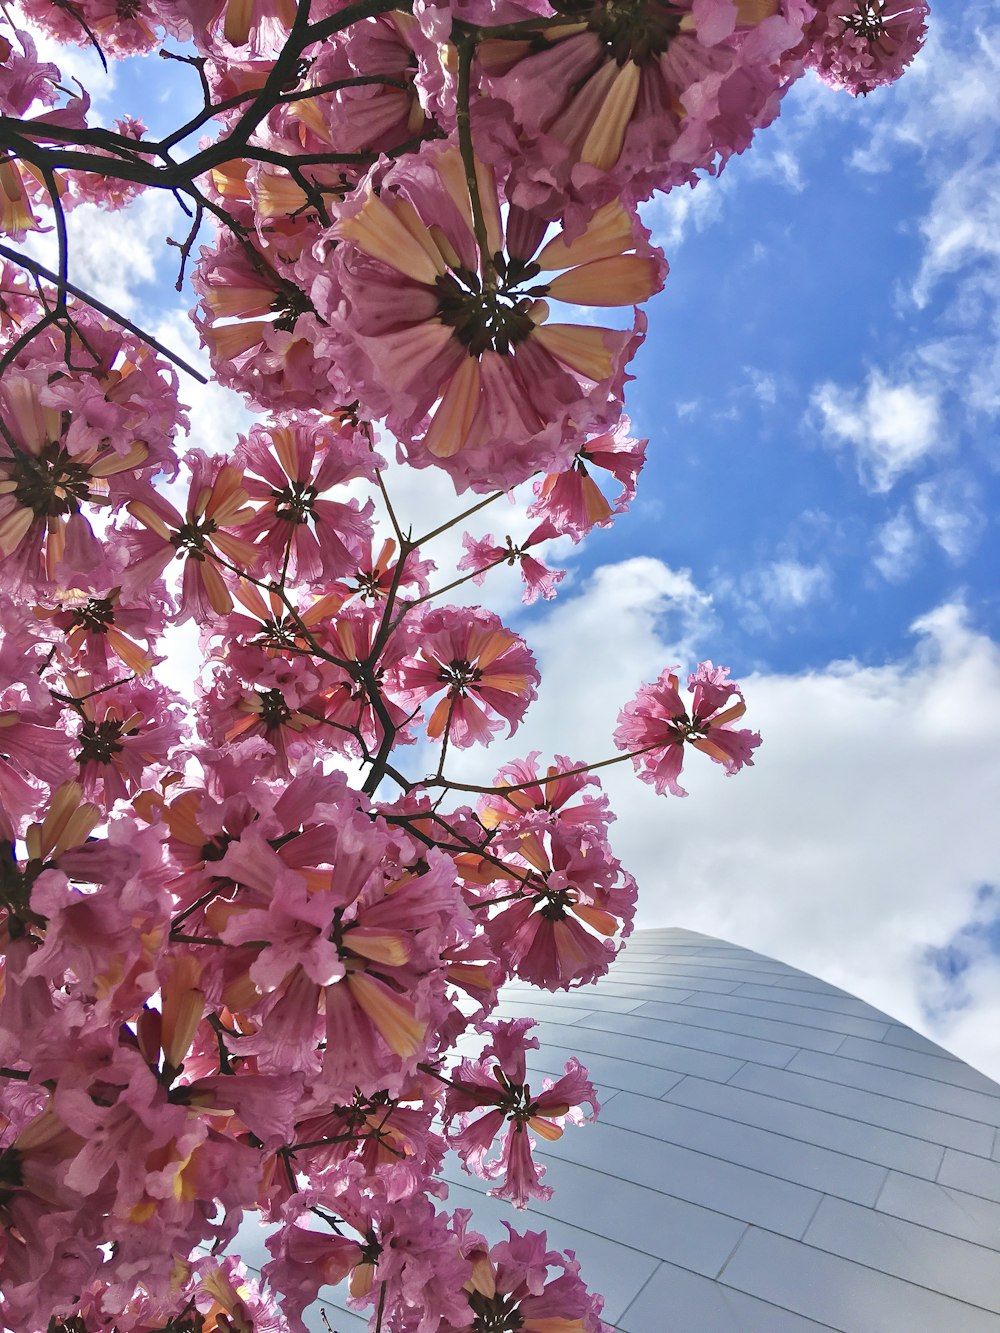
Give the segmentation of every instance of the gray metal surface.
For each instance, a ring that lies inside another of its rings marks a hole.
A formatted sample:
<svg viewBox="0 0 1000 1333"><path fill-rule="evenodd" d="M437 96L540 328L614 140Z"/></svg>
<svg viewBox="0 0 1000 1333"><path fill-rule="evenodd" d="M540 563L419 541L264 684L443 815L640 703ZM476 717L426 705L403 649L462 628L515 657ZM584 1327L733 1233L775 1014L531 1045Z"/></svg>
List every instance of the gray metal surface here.
<svg viewBox="0 0 1000 1333"><path fill-rule="evenodd" d="M693 932L671 929L639 932L599 986L551 996L517 984L506 988L499 1016L537 1016L541 1049L527 1061L533 1074L557 1077L572 1054L589 1068L604 1103L600 1120L540 1148L555 1198L521 1214L485 1196L485 1184L449 1164L450 1206L473 1206L480 1231L499 1240L504 1218L520 1229L547 1230L550 1246L575 1249L589 1284L606 1295L605 1318L624 1333L797 1333L820 1328L860 1333L1000 1333L1000 1086L864 1002L782 963ZM336 1333L360 1333L366 1322L329 1302L325 1312Z"/></svg>

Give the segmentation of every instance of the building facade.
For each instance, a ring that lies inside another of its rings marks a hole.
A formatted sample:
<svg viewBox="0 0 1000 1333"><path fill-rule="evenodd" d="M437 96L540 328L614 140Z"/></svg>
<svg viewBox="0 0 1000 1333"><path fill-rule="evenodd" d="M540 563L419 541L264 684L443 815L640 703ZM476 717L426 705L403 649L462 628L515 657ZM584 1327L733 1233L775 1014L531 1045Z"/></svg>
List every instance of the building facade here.
<svg viewBox="0 0 1000 1333"><path fill-rule="evenodd" d="M571 1054L587 1065L603 1103L599 1120L540 1147L554 1199L522 1214L485 1196L486 1185L452 1164L448 1207L473 1206L479 1229L499 1240L504 1217L519 1229L546 1230L551 1247L575 1249L588 1284L606 1294L605 1319L623 1333L800 1333L821 1328L866 1333L1000 1333L1000 1086L906 1027L835 987L774 960L688 930L640 931L600 984L566 994L508 986L500 1016L538 1018L541 1049L528 1059L533 1075L558 1077ZM332 1301L324 1309L335 1333L360 1333L368 1324Z"/></svg>

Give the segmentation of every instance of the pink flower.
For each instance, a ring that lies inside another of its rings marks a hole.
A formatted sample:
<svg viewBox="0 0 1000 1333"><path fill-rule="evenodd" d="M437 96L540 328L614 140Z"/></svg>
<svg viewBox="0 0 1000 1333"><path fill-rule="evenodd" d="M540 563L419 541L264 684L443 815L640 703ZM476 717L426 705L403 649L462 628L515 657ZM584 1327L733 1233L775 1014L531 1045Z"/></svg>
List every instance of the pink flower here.
<svg viewBox="0 0 1000 1333"><path fill-rule="evenodd" d="M581 770L583 765L559 754L543 776L538 774L539 751L533 751L525 759L511 761L500 769L493 780L496 788L514 787L514 789L481 796L478 808L479 819L486 828L527 828L533 822L574 824L581 827L606 826L615 818L604 795L588 795L575 804L568 804L587 787L596 787L600 794L600 782L593 775Z"/></svg>
<svg viewBox="0 0 1000 1333"><path fill-rule="evenodd" d="M570 469L546 476L534 484L536 499L528 511L530 516L543 518L551 526L552 535L565 534L578 541L595 526L610 527L614 514L626 511L635 495L638 474L644 464L647 440L636 441L628 436L630 422L623 417L614 430L591 439L580 449ZM613 506L588 471L588 464L606 470L621 484L621 490Z"/></svg>
<svg viewBox="0 0 1000 1333"><path fill-rule="evenodd" d="M677 780L683 764L685 742L724 766L728 776L753 763L752 752L760 743L760 735L746 729L733 731L728 725L743 715L746 705L738 685L728 680L729 669L704 662L688 678L688 689L694 693L688 708L679 695L678 676L667 670L654 683L642 686L635 698L621 710L614 740L619 749L633 751L632 758L637 774L660 794L668 791L677 796L688 795Z"/></svg>
<svg viewBox="0 0 1000 1333"><path fill-rule="evenodd" d="M418 550L412 550L404 557L402 570L397 569L399 562L394 560L397 543L388 538L382 544L376 557L372 543L365 544L349 577L350 583L337 585L344 588L346 601L352 595L375 604L386 599L392 589L402 596L413 598L422 597L429 591L428 576L436 567L432 561L421 559Z"/></svg>
<svg viewBox="0 0 1000 1333"><path fill-rule="evenodd" d="M453 745L464 748L476 743L488 744L505 719L512 735L533 698L539 677L533 656L519 637L504 628L496 616L481 608L444 608L428 612L421 621L418 652L400 665L399 674L405 697L416 705L444 691L428 722L428 735L433 741L446 735Z"/></svg>
<svg viewBox="0 0 1000 1333"><path fill-rule="evenodd" d="M258 556L253 546L232 531L253 517L240 468L220 458L211 459L200 450L190 450L185 460L191 472L191 486L184 516L158 493L147 501L134 501L127 508L137 525L123 535L131 558L124 582L125 590L145 593L175 557L184 559L179 622L192 615L199 624L232 611L233 604L221 561L235 565L239 571L252 570Z"/></svg>
<svg viewBox="0 0 1000 1333"><path fill-rule="evenodd" d="M696 182L696 170L716 173L731 155L746 150L756 128L769 124L778 113L782 91L798 69L791 55L801 40L803 27L786 5L737 5L727 0L683 0L668 5L648 0L625 11L601 3L582 15L579 23L556 27L529 45L513 40L488 42L479 47L485 90L513 117L522 156L515 161L509 193L512 203L551 218L566 217L574 227L596 207L620 197L628 204L648 197L653 191Z"/></svg>
<svg viewBox="0 0 1000 1333"><path fill-rule="evenodd" d="M304 1310L313 1304L321 1287L339 1284L366 1260L366 1248L363 1241L352 1237L316 1232L290 1223L267 1238L266 1243L272 1257L262 1270L264 1280L281 1293L282 1310L293 1333L305 1333L306 1327L301 1317Z"/></svg>
<svg viewBox="0 0 1000 1333"><path fill-rule="evenodd" d="M561 1253L546 1250L546 1232L518 1234L505 1222L509 1238L490 1247L483 1236L466 1230L472 1214L467 1210L455 1210L454 1225L461 1242L462 1252L472 1265L472 1280L466 1285L470 1307L480 1328L512 1326L526 1333L607 1333L607 1327L599 1318L604 1298L589 1293L579 1276L579 1266L572 1251ZM557 1275L549 1278L549 1269L557 1269Z"/></svg>
<svg viewBox="0 0 1000 1333"><path fill-rule="evenodd" d="M530 546L558 535L552 525L546 521L539 525L520 546L515 546L511 537L507 535L505 547L497 546L489 534L478 540L465 532L462 539L466 554L457 566L458 570L474 570L473 582L481 585L488 570L502 563L512 566L519 565L525 588L522 600L526 605L535 602L540 594L547 601L556 596L556 586L565 576L565 570L550 570L539 560L527 552Z"/></svg>
<svg viewBox="0 0 1000 1333"><path fill-rule="evenodd" d="M362 507L357 500L328 498L332 489L358 479L373 480L380 461L369 448L363 436L346 426L336 428L294 420L265 428L254 425L236 449L235 463L243 472L243 485L250 500L260 506L254 515L236 528L240 537L257 547L265 572L283 583L286 575L307 583L333 580L352 568L362 543L371 538L372 501Z"/></svg>
<svg viewBox="0 0 1000 1333"><path fill-rule="evenodd" d="M815 0L817 13L806 32L808 47L804 62L816 71L823 81L834 87L842 87L855 95L866 95L877 87L895 82L923 45L929 8L926 0Z"/></svg>
<svg viewBox="0 0 1000 1333"><path fill-rule="evenodd" d="M491 1195L508 1199L518 1208L526 1207L532 1197L549 1198L553 1191L539 1183L544 1170L533 1161L529 1129L550 1142L562 1137L562 1124L569 1115L577 1123L594 1118L599 1108L593 1087L579 1062L571 1059L559 1081L544 1078L541 1091L532 1092L527 1080L524 1051L538 1048L538 1039L525 1036L535 1021L523 1019L484 1024L482 1029L494 1037L477 1060L463 1059L451 1074L443 1114L446 1126L457 1118L461 1129L448 1135L452 1146L459 1152L467 1169L490 1179L504 1178L502 1185L489 1191ZM486 1162L486 1156L505 1122L508 1126L498 1161ZM579 1107L589 1102L592 1114L584 1117ZM476 1111L493 1107L477 1120L473 1118Z"/></svg>
<svg viewBox="0 0 1000 1333"><path fill-rule="evenodd" d="M503 226L498 180L489 165L478 164L478 190L486 218L488 253L479 253L462 162L456 148L435 145L394 166L345 205L329 239L299 265L317 311L329 324L336 358L369 415L384 416L413 465L446 467L460 488L504 489L541 467L565 461L583 428L611 424L623 391L626 363L640 342L645 323L637 313L631 333L590 324L549 322L549 300L600 307L635 306L661 288L667 265L634 215L615 202L594 215L574 242L559 234L542 246L546 227L512 209Z"/></svg>
<svg viewBox="0 0 1000 1333"><path fill-rule="evenodd" d="M270 752L270 775L288 776L302 759L327 743L322 724L324 712L322 665L313 660L292 661L255 645L230 644L224 663L215 668L209 690L202 692L199 708L199 729L211 743L221 748L253 738L262 738Z"/></svg>
<svg viewBox="0 0 1000 1333"><path fill-rule="evenodd" d="M491 895L500 898L500 910L486 922L486 933L499 958L522 979L550 990L567 989L594 981L607 970L617 951L612 939L618 934L623 939L631 933L637 891L634 879L623 870L598 829L552 824L519 830L516 826L498 845L511 849L501 868L491 873L498 884L475 902L488 902Z"/></svg>
<svg viewBox="0 0 1000 1333"><path fill-rule="evenodd" d="M329 724L326 738L333 748L346 753L360 753L363 744L372 752L377 751L386 733L386 721L395 728L394 743L410 744L415 738L409 725L413 709L403 707L390 695L398 690L399 665L413 649L413 636L405 620L379 652L377 646L383 614L376 607L354 602L338 612L330 621L324 639L330 650L344 665L334 666L326 673L323 714Z"/></svg>
<svg viewBox="0 0 1000 1333"><path fill-rule="evenodd" d="M178 698L157 682L125 681L111 689L94 690L90 676L80 674L69 683L80 718L79 730L74 737L83 792L89 797L99 795L106 808L137 791L150 767L162 771L173 748L180 739L182 726Z"/></svg>
<svg viewBox="0 0 1000 1333"><path fill-rule="evenodd" d="M78 405L91 389L106 403L103 393L93 382L66 387L59 393L59 403L47 401L54 393L15 368L8 368L0 394L0 421L16 448L11 448L6 438L0 440L0 564L6 561L5 580L32 584L53 579L65 561L73 572L92 569L101 560L102 550L82 509L121 505L135 489L138 475L156 469L146 441L117 434L90 444L85 427L81 427L82 447L75 447L70 438L78 419L66 409L75 386Z"/></svg>
<svg viewBox="0 0 1000 1333"><path fill-rule="evenodd" d="M275 246L257 247L249 237L241 243L225 231L212 248L204 247L192 274L192 284L201 298L199 310L192 316L219 382L246 395L252 403L276 411L316 409L318 385L337 378L333 361L319 350L320 330L306 296L287 273L292 260L275 251ZM246 225L254 223L245 177L227 175L222 167L213 176L225 189L221 204L238 215L246 206ZM347 386L338 380L324 405L331 411L347 400Z"/></svg>

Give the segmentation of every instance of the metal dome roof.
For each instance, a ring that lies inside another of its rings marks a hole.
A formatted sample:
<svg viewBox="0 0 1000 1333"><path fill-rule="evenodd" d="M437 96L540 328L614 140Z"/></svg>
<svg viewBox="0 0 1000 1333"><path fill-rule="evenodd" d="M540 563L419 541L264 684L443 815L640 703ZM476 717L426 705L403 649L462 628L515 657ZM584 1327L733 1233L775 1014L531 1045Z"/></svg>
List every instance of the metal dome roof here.
<svg viewBox="0 0 1000 1333"><path fill-rule="evenodd" d="M501 1017L536 1016L542 1050L528 1054L530 1071L558 1077L568 1056L579 1055L599 1088L601 1119L540 1148L554 1198L521 1214L484 1195L486 1186L451 1163L448 1207L472 1206L478 1229L499 1240L503 1217L520 1229L547 1230L551 1247L575 1249L589 1286L606 1294L605 1319L624 1333L787 1333L830 1328L850 1333L1000 1333L1000 1086L909 1029L845 992L772 959L684 929L639 931L608 976L595 987L550 995L519 984L505 987ZM368 1323L332 1302L323 1303L336 1333L360 1333Z"/></svg>

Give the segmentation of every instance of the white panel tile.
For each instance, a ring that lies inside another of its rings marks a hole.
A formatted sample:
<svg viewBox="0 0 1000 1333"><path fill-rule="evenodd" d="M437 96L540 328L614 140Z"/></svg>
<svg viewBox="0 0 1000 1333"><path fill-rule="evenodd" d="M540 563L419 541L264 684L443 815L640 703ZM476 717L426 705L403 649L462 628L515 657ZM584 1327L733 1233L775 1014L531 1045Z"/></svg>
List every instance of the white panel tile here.
<svg viewBox="0 0 1000 1333"><path fill-rule="evenodd" d="M801 1024L808 1028L820 1029L845 1035L852 1035L880 1040L890 1029L889 1023L838 1011L829 1006L821 1008L811 1002L807 1005L783 998L774 1000L777 988L771 988L770 999L758 999L738 993L724 996L702 995L691 998L688 1003L719 1010L753 1015Z"/></svg>
<svg viewBox="0 0 1000 1333"><path fill-rule="evenodd" d="M811 1144L665 1101L624 1093L603 1113L600 1121L677 1144L793 1182L868 1205L875 1202L887 1174L886 1168Z"/></svg>
<svg viewBox="0 0 1000 1333"><path fill-rule="evenodd" d="M821 1197L816 1191L679 1146L644 1137L599 1121L544 1147L544 1157L553 1156L614 1174L743 1221L753 1222L790 1236L801 1236Z"/></svg>
<svg viewBox="0 0 1000 1333"><path fill-rule="evenodd" d="M584 1015L594 1012L595 1007L592 1002L587 1008L564 1005L556 1001L545 1000L544 1005L526 998L523 1002L513 998L504 997L490 1018L512 1019L523 1018L540 1018L543 1014L548 1021L565 1024L574 1024Z"/></svg>
<svg viewBox="0 0 1000 1333"><path fill-rule="evenodd" d="M700 979L763 985L788 984L789 979L785 973L734 963L724 965L710 966L704 963L685 962L671 964L668 969L670 975L688 980L694 989L700 985Z"/></svg>
<svg viewBox="0 0 1000 1333"><path fill-rule="evenodd" d="M663 1263L616 1325L624 1333L818 1333L829 1326L819 1324L671 1264Z"/></svg>
<svg viewBox="0 0 1000 1333"><path fill-rule="evenodd" d="M826 1110L945 1146L954 1146L988 1153L993 1139L993 1128L985 1124L873 1092L786 1070L774 1070L747 1063L733 1075L728 1083L796 1103Z"/></svg>
<svg viewBox="0 0 1000 1333"><path fill-rule="evenodd" d="M944 1155L943 1147L905 1134L775 1096L767 1096L737 1087L732 1083L722 1084L687 1076L665 1095L665 1101L681 1104L747 1125L753 1125L854 1156L885 1167L894 1168L934 1180Z"/></svg>
<svg viewBox="0 0 1000 1333"><path fill-rule="evenodd" d="M567 1060L575 1055L587 1069L592 1079L606 1088L623 1089L653 1097L661 1097L685 1077L683 1073L637 1064L632 1061L592 1052L575 1051L546 1043L540 1052L527 1052L527 1064L529 1069L540 1068L553 1077L561 1076Z"/></svg>
<svg viewBox="0 0 1000 1333"><path fill-rule="evenodd" d="M556 1248L577 1248L573 1239L562 1239L572 1231L577 1240L584 1231L619 1249L644 1256L651 1262L642 1270L647 1276L665 1255L696 1272L715 1277L747 1227L743 1222L649 1188L611 1176L572 1161L549 1156L544 1159L544 1183L554 1188L552 1200L535 1199L529 1209L515 1213L506 1202L487 1198L488 1183L465 1174L456 1159L448 1158L444 1174L450 1185L459 1186L478 1200L474 1206L478 1218L480 1206L497 1222L504 1217L518 1230L547 1229ZM603 1270L599 1268L585 1279L597 1290L602 1290Z"/></svg>
<svg viewBox="0 0 1000 1333"><path fill-rule="evenodd" d="M929 1055L934 1055L954 1061L958 1059L943 1048L922 1035L900 1024L890 1024L887 1034L881 1039L887 1043L922 1052ZM860 1033L856 1035L871 1035Z"/></svg>
<svg viewBox="0 0 1000 1333"><path fill-rule="evenodd" d="M739 987L733 994L780 1002L788 1002L856 1016L876 1021L888 1023L892 1021L889 1017L866 1003L835 988L819 983L807 991L800 985L784 985L780 983L773 988L748 984Z"/></svg>
<svg viewBox="0 0 1000 1333"><path fill-rule="evenodd" d="M670 965L695 966L713 969L735 967L742 971L749 971L760 974L789 975L802 976L806 975L789 968L785 965L743 949L721 956L713 955L703 950L695 950L685 954L679 950L672 951Z"/></svg>
<svg viewBox="0 0 1000 1333"><path fill-rule="evenodd" d="M996 1083L965 1063L946 1056L932 1055L880 1042L851 1037L846 1039L838 1054L844 1057L878 1065L884 1068L894 1069L981 1092L995 1100L1000 1112L1000 1099Z"/></svg>
<svg viewBox="0 0 1000 1333"><path fill-rule="evenodd" d="M876 1092L921 1106L980 1121L995 1127L1000 1124L1000 1099L967 1089L894 1069L886 1069L857 1060L852 1060L839 1056L800 1051L787 1067L792 1071L806 1073L822 1079Z"/></svg>
<svg viewBox="0 0 1000 1333"><path fill-rule="evenodd" d="M567 1026L542 1023L533 1031L545 1045L557 1045L578 1054L582 1062L586 1063L586 1053L595 1052L633 1061L638 1064L725 1081L735 1074L744 1062L740 1059L684 1047L649 1041L643 1038L581 1025Z"/></svg>
<svg viewBox="0 0 1000 1333"><path fill-rule="evenodd" d="M715 989L711 992L693 991L687 982L679 982L672 984L669 978L661 978L658 985L618 980L610 976L602 980L601 993L625 1002L633 1002L637 1005L648 1001L657 1000L669 1003L678 1003L691 996L709 993L715 996Z"/></svg>
<svg viewBox="0 0 1000 1333"><path fill-rule="evenodd" d="M663 1019L641 1018L631 1015L608 1015L594 1014L580 1019L573 1029L593 1028L636 1036L652 1043L689 1047L695 1050L725 1055L741 1060L751 1060L760 1064L784 1067L799 1053L798 1047L744 1036L740 1034L695 1027Z"/></svg>
<svg viewBox="0 0 1000 1333"><path fill-rule="evenodd" d="M747 974L741 972L739 977L693 977L690 968L681 969L666 965L657 966L643 962L613 962L607 975L617 981L627 981L635 984L657 986L680 986L684 989L715 990L721 994L728 994L747 979Z"/></svg>
<svg viewBox="0 0 1000 1333"><path fill-rule="evenodd" d="M774 984L783 988L805 993L837 997L849 999L866 1009L870 1008L863 1002L825 981L789 970L788 972L775 978Z"/></svg>
<svg viewBox="0 0 1000 1333"><path fill-rule="evenodd" d="M827 1031L795 1022L790 1014L779 1020L776 1015L758 1016L731 1010L721 1012L700 1004L696 997L681 1004L667 1004L656 1002L644 1004L634 1012L637 1017L663 1018L700 1027L733 1032L770 1041L833 1053L840 1047L844 1040L844 1034Z"/></svg>
<svg viewBox="0 0 1000 1333"><path fill-rule="evenodd" d="M620 994L622 986L651 986L690 990L693 984L691 978L684 978L673 975L667 967L651 968L647 966L631 966L624 964L612 964L606 980L602 980L602 985L607 984L612 988L611 993ZM714 979L698 978L696 985L697 990L723 994L735 992L739 987L740 983L732 981L727 982Z"/></svg>
<svg viewBox="0 0 1000 1333"><path fill-rule="evenodd" d="M509 984L503 987L501 994L501 1004L514 1003L524 1006L532 1006L541 1013L542 1008L548 1014L551 998L560 1009L565 1008L590 1011L596 1008L603 1012L630 1012L643 1002L642 998L631 999L614 995L603 984L598 996L592 987L586 986L574 991L560 992L554 998L532 986Z"/></svg>
<svg viewBox="0 0 1000 1333"><path fill-rule="evenodd" d="M1000 1204L952 1187L899 1172L891 1171L876 1205L879 1210L996 1250L1000 1250Z"/></svg>
<svg viewBox="0 0 1000 1333"><path fill-rule="evenodd" d="M848 1333L1000 1333L1000 1319L994 1314L951 1299L940 1294L810 1246L751 1227L727 1265L720 1280L728 1285Z"/></svg>
<svg viewBox="0 0 1000 1333"><path fill-rule="evenodd" d="M968 1153L948 1148L938 1175L939 1182L985 1198L1000 1201L1000 1164Z"/></svg>
<svg viewBox="0 0 1000 1333"><path fill-rule="evenodd" d="M895 1217L839 1199L825 1197L802 1240L809 1244L976 1306L1000 1313L1000 1264L994 1251Z"/></svg>

